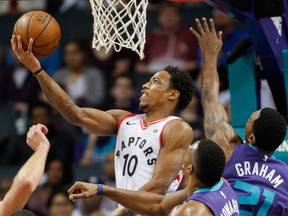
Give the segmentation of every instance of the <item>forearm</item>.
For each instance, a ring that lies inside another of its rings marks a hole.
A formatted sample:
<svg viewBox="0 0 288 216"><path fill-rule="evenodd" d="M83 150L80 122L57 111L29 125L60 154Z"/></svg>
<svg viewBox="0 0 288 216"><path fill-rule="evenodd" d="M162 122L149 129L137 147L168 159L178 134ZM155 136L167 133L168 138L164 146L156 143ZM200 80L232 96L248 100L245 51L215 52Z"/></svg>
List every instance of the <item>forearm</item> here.
<svg viewBox="0 0 288 216"><path fill-rule="evenodd" d="M228 120L226 112L223 106L219 100L219 77L217 69L217 54L208 54L204 55L204 59L202 72L201 93L201 103L203 108L204 116L204 125L206 129L204 133L207 133L207 128L212 128L210 129L215 130L216 124L222 122L227 122Z"/></svg>
<svg viewBox="0 0 288 216"><path fill-rule="evenodd" d="M44 145L40 145L36 152L35 152L21 168L15 177L11 187L5 196L2 203L5 208L5 213L1 212L1 215L9 215L17 210L22 209L33 192L38 185L41 177L42 177L44 171L47 155L49 150L49 146Z"/></svg>
<svg viewBox="0 0 288 216"><path fill-rule="evenodd" d="M219 91L219 78L217 70L217 54L211 55L213 54L206 54L205 56L204 54L204 59L202 68L201 79L201 100L202 104L209 103L212 101L210 100L218 101Z"/></svg>
<svg viewBox="0 0 288 216"><path fill-rule="evenodd" d="M49 146L47 145L41 144L37 150L34 153L28 160L21 168L17 174L14 180L14 184L18 185L16 184L23 182L27 182L31 184L33 190L36 188L43 174L45 166L46 160L49 150Z"/></svg>
<svg viewBox="0 0 288 216"><path fill-rule="evenodd" d="M70 98L58 84L44 71L41 71L36 77L43 91L52 105L56 108L67 121L77 124L79 121L78 112L79 114L79 109L73 102Z"/></svg>
<svg viewBox="0 0 288 216"><path fill-rule="evenodd" d="M103 191L104 195L134 212L147 215L161 215L165 214L164 210L161 206L161 203L165 197L166 196L162 195L141 191L136 191L124 190L111 187L104 185L103 186Z"/></svg>

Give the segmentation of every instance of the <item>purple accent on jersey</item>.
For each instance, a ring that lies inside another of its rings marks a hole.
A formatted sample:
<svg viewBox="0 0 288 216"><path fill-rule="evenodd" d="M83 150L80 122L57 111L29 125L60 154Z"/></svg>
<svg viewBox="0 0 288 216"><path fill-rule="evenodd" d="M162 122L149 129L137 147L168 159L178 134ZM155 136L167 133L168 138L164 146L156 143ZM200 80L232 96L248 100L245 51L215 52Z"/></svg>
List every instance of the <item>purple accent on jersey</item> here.
<svg viewBox="0 0 288 216"><path fill-rule="evenodd" d="M245 144L240 144L235 147L233 154L227 163L224 170L223 177L230 183L237 195L239 202L241 215L274 215L281 216L288 215L288 166L281 161L276 159L273 155L264 154L251 145Z"/></svg>
<svg viewBox="0 0 288 216"><path fill-rule="evenodd" d="M239 212L239 205L238 203L236 194L228 183L222 180L220 180L218 184L210 188L206 188L200 189L194 192L186 201L187 202L193 200L195 200L203 203L209 207L214 214L214 215L221 216L236 216L240 215Z"/></svg>

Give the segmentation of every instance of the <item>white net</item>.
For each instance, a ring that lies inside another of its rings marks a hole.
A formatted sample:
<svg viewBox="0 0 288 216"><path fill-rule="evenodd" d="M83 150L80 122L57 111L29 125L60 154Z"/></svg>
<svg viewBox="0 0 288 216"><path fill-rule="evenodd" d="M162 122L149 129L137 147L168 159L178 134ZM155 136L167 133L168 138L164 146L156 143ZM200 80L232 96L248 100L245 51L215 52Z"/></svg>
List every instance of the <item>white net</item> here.
<svg viewBox="0 0 288 216"><path fill-rule="evenodd" d="M94 22L93 26L94 28L94 33L93 38L92 47L98 50L102 47L104 47L107 53L112 46L118 53L122 47L131 49L137 53L142 60L144 57L144 47L146 40L146 13L148 2L148 0L90 0Z"/></svg>

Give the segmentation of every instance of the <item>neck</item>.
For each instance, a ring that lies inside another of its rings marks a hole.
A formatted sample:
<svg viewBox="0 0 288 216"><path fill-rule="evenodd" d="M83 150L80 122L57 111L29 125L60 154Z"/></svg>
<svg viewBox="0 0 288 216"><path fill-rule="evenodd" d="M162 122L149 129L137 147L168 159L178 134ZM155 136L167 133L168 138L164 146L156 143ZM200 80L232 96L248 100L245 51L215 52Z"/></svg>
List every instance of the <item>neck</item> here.
<svg viewBox="0 0 288 216"><path fill-rule="evenodd" d="M147 112L144 118L145 123L148 124L153 121L163 119L168 117L172 115L174 113L171 111L166 111L168 112L162 111L160 111L156 110L158 111Z"/></svg>
<svg viewBox="0 0 288 216"><path fill-rule="evenodd" d="M185 189L187 194L187 198L193 194L196 190L207 187L196 178L193 178L189 176L187 185Z"/></svg>
<svg viewBox="0 0 288 216"><path fill-rule="evenodd" d="M259 151L265 154L273 154L274 152L273 150L272 152L270 151L262 150L262 149L256 146L256 144L250 144L253 146Z"/></svg>

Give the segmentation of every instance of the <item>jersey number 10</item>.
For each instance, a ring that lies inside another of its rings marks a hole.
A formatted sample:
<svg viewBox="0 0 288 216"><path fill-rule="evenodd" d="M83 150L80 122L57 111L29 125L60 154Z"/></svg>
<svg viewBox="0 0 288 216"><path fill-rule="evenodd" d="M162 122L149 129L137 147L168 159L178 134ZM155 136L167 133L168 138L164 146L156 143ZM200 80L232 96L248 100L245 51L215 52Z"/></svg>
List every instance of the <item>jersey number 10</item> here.
<svg viewBox="0 0 288 216"><path fill-rule="evenodd" d="M129 157L129 154L127 154L123 156L124 160L124 165L122 173L122 176L125 176L126 174L127 173L130 177L133 176L136 170L138 163L138 159L136 155L131 155L133 156Z"/></svg>

